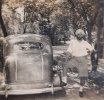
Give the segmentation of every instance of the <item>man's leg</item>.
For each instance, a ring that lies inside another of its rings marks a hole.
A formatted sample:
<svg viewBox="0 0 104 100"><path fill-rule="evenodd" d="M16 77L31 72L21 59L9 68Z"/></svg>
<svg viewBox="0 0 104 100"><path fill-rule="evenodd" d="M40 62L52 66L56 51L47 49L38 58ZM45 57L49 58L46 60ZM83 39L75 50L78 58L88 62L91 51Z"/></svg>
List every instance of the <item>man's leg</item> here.
<svg viewBox="0 0 104 100"><path fill-rule="evenodd" d="M97 65L93 64L95 65L92 65L92 70L90 71L97 71Z"/></svg>
<svg viewBox="0 0 104 100"><path fill-rule="evenodd" d="M78 57L77 59L76 57L78 71L79 71L80 82L79 95L81 97L83 97L83 94L84 86L88 76L88 63L86 57Z"/></svg>
<svg viewBox="0 0 104 100"><path fill-rule="evenodd" d="M62 81L67 84L67 77L68 69L71 68L76 67L74 66L75 62L75 59L71 59L70 61L66 62L65 63L63 67L63 76Z"/></svg>
<svg viewBox="0 0 104 100"><path fill-rule="evenodd" d="M83 97L84 86L87 79L87 77L80 77L80 82L79 95L81 97Z"/></svg>

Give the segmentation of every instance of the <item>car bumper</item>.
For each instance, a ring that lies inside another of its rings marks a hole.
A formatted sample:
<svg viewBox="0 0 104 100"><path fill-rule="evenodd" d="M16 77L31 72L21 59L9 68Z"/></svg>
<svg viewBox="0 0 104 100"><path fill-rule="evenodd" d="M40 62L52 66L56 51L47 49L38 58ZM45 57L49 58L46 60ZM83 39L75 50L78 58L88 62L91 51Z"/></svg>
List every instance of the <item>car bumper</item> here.
<svg viewBox="0 0 104 100"><path fill-rule="evenodd" d="M54 91L62 90L62 87L52 87L48 88L44 88L40 89L35 89L21 90L10 90L4 91L6 90L0 90L0 95L24 95L35 94L46 93L50 92L54 93Z"/></svg>

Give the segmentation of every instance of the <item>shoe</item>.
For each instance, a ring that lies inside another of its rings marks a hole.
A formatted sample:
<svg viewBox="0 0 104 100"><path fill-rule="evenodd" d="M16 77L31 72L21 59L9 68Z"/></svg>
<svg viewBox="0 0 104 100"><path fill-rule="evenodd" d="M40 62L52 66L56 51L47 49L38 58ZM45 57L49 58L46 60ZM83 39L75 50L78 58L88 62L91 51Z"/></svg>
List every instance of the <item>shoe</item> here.
<svg viewBox="0 0 104 100"><path fill-rule="evenodd" d="M68 84L64 82L63 83L62 81L61 86L66 86Z"/></svg>
<svg viewBox="0 0 104 100"><path fill-rule="evenodd" d="M68 84L65 86L63 86L67 89L72 89L73 87L73 85Z"/></svg>
<svg viewBox="0 0 104 100"><path fill-rule="evenodd" d="M79 96L82 97L84 96L83 91L79 91Z"/></svg>

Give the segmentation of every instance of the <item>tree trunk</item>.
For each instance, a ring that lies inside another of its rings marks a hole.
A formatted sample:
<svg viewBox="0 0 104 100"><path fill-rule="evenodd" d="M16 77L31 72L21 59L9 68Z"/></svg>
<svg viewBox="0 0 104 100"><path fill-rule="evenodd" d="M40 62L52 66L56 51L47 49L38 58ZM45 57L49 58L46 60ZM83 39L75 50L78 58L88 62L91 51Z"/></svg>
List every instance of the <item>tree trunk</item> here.
<svg viewBox="0 0 104 100"><path fill-rule="evenodd" d="M100 58L104 58L104 36L103 38L104 34L104 0L98 0L98 7L99 11L97 23L98 27L98 31L97 38L98 46L99 54Z"/></svg>
<svg viewBox="0 0 104 100"><path fill-rule="evenodd" d="M8 35L6 29L2 16L2 4L3 0L0 0L0 21L1 27L4 37L6 37Z"/></svg>
<svg viewBox="0 0 104 100"><path fill-rule="evenodd" d="M93 26L90 22L87 26L88 38L89 43L92 43L91 31L92 31Z"/></svg>

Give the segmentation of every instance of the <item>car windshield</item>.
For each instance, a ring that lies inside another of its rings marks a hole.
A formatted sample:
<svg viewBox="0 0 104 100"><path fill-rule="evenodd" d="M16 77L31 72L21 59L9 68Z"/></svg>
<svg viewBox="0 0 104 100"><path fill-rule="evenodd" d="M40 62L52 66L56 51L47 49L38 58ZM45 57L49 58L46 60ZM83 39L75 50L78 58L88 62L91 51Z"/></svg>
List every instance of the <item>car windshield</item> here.
<svg viewBox="0 0 104 100"><path fill-rule="evenodd" d="M20 43L15 43L14 45L14 49L17 50L24 50L22 51L31 50L42 50L43 48L43 44L39 42L18 42Z"/></svg>

